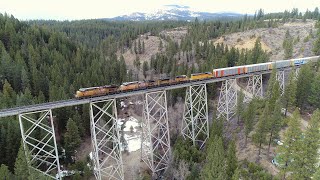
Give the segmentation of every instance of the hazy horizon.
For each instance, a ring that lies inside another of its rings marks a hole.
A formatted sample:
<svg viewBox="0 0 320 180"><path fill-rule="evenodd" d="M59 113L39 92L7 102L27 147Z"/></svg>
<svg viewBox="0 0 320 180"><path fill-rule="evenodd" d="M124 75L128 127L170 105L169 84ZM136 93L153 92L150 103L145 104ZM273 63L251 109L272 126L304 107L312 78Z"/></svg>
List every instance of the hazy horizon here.
<svg viewBox="0 0 320 180"><path fill-rule="evenodd" d="M276 12L282 12L286 10L291 10L294 8L298 8L300 12L305 12L308 8L311 12L320 4L320 0L307 0L303 1L295 0L284 0L280 1L268 0L251 1L221 0L210 1L206 0L186 0L182 1L174 0L150 1L144 0L139 0L131 1L133 0L104 1L100 0L82 1L81 2L72 0L66 1L59 0L46 2L37 0L21 1L17 0L5 1L0 0L0 13L4 14L5 13L12 15L21 20L32 20L36 19L53 20L72 20L89 19L110 18L123 15L127 15L136 12L148 13L153 12L159 9L163 9L167 5L177 5L189 7L190 10L196 11L216 13L219 12L232 12L244 14L254 14L255 11L261 8L267 13Z"/></svg>

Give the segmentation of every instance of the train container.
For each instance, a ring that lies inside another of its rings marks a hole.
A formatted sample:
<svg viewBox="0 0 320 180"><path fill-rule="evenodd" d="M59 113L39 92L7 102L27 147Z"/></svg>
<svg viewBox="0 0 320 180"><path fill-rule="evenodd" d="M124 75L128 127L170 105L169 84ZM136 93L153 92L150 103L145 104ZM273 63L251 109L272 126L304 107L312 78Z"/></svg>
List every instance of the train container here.
<svg viewBox="0 0 320 180"><path fill-rule="evenodd" d="M290 67L292 63L291 64L291 60L284 60L282 61L276 61L272 63L274 63L274 67L278 69L289 67Z"/></svg>
<svg viewBox="0 0 320 180"><path fill-rule="evenodd" d="M75 97L78 98L88 97L104 95L116 92L118 87L114 85L105 85L107 86L94 87L86 88L82 88L77 91Z"/></svg>
<svg viewBox="0 0 320 180"><path fill-rule="evenodd" d="M311 61L315 61L318 60L319 56L315 56L311 57L304 58L292 59L291 61L291 65L294 66L298 66L303 65Z"/></svg>
<svg viewBox="0 0 320 180"><path fill-rule="evenodd" d="M157 84L158 86L162 86L169 85L172 81L171 82L170 78L161 78L157 80Z"/></svg>
<svg viewBox="0 0 320 180"><path fill-rule="evenodd" d="M267 71L272 69L272 63L268 62L270 63L266 63L254 64L244 66L246 67L246 73L251 73L263 71Z"/></svg>
<svg viewBox="0 0 320 180"><path fill-rule="evenodd" d="M197 73L191 74L190 80L200 80L209 79L213 77L213 74L210 72L206 72L204 73Z"/></svg>
<svg viewBox="0 0 320 180"><path fill-rule="evenodd" d="M214 77L218 77L217 78L221 77L234 75L243 74L245 73L246 67L244 66L234 66L236 67L231 67L218 69L214 69L213 71Z"/></svg>

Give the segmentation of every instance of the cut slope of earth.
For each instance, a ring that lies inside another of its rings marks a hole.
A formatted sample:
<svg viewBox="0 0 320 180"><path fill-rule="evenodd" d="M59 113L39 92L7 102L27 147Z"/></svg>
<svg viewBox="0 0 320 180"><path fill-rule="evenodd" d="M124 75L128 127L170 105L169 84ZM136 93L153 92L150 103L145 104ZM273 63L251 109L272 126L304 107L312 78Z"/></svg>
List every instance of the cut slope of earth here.
<svg viewBox="0 0 320 180"><path fill-rule="evenodd" d="M314 26L316 21L311 20L307 20L307 22L303 22L298 20L295 22L291 22L280 25L276 28L262 28L250 30L230 34L211 40L215 43L221 43L241 49L242 48L246 48L250 49L254 47L255 40L259 37L261 38L261 42L262 48L271 54L270 60L275 60L284 59L284 51L282 47L283 40L285 36L287 29L292 37L296 42L293 48L293 57L305 57L313 55L312 51L312 47L314 38L310 37L309 40L307 37L311 34L315 34L316 30ZM296 40L299 39L299 41Z"/></svg>

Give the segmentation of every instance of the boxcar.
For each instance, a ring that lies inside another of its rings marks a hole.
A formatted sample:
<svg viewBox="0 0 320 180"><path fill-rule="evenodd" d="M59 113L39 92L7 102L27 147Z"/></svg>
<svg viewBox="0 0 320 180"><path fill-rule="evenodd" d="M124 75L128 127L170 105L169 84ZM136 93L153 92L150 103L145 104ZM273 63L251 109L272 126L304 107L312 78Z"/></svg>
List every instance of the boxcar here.
<svg viewBox="0 0 320 180"><path fill-rule="evenodd" d="M197 73L191 74L190 80L198 80L209 79L213 77L213 74L210 72L206 72L204 73Z"/></svg>
<svg viewBox="0 0 320 180"><path fill-rule="evenodd" d="M303 65L311 61L314 61L318 59L320 57L318 56L314 56L312 57L303 58L293 59L291 61L291 65L294 66L298 66Z"/></svg>
<svg viewBox="0 0 320 180"><path fill-rule="evenodd" d="M289 67L291 66L291 61L293 60L284 60L280 61L275 61L274 63L274 67L276 67L278 69Z"/></svg>
<svg viewBox="0 0 320 180"><path fill-rule="evenodd" d="M255 64L247 65L246 68L246 73L250 73L264 71L271 70L273 65L272 64L270 61L269 63L265 63Z"/></svg>
<svg viewBox="0 0 320 180"><path fill-rule="evenodd" d="M213 71L214 77L218 78L221 77L230 76L235 75L242 74L246 73L246 67L244 66L237 66L233 67L230 67L218 69L214 69Z"/></svg>

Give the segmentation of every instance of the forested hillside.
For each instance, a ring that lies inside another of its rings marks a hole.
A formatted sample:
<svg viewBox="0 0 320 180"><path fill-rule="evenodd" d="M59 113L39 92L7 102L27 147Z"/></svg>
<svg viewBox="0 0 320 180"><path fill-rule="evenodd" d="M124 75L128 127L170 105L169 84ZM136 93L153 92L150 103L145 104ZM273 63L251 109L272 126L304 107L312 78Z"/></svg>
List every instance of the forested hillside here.
<svg viewBox="0 0 320 180"><path fill-rule="evenodd" d="M215 68L266 62L270 60L271 54L263 49L260 37L256 37L253 48L247 49L240 49L221 43L215 43L211 40L236 32L240 33L251 29L264 28L272 29L283 23L298 20L303 21L320 19L319 11L317 7L313 12L309 11L303 14L296 9L282 13L264 14L263 10L259 10L254 16L244 16L242 20L230 21L206 21L182 22L169 21L157 22L109 22L102 20L60 21L33 21L23 22L5 14L0 14L0 109L72 98L78 88L113 84L119 85L123 82L150 79L210 71ZM279 85L275 79L275 72L270 76L266 99L253 100L248 106L239 101L237 116L232 122L225 123L222 119L216 119L214 110L210 132L210 137L205 149L199 150L183 139L177 131L170 132L173 158L169 168L163 175L169 179L274 179L289 176L293 170L292 176L300 179L316 177L320 171L313 167L315 162L306 162L307 166L298 160L283 168L277 168L280 172L272 172L263 165L263 160L269 161L275 148L273 141L281 136L289 148L278 148L286 164L293 159L303 160L317 157L313 149L305 149L309 146L317 148L314 137L318 137L318 112L313 115L305 132L305 141L300 138L302 133L299 128L300 113L305 116L320 107L320 78L318 64L302 67L299 77L295 81L292 74L284 96L279 95ZM87 160L81 160L75 163L71 159L75 151L90 134L89 117L89 107L85 105L53 110L59 148L64 146L68 157L62 162L67 168L84 170ZM14 179L22 179L32 174L23 175L21 168L23 152L18 154L21 138L17 116L0 119L0 177L10 177ZM169 109L179 106L177 99L184 99L184 88L168 92ZM317 26L318 32L314 34L313 54L320 55L320 34L318 21ZM216 91L212 84L208 86L210 114L214 107ZM168 32L178 28L185 29L186 33L178 38ZM242 152L249 152L252 146L257 155L239 160ZM147 39L156 41L154 54L147 54L146 49L150 49ZM294 38L284 39L283 48L289 51ZM281 112L282 107L288 110L288 119ZM300 139L299 141L291 142L291 139ZM90 172L86 172L85 177L90 176ZM295 106L301 109L295 111ZM176 123L182 121L174 119ZM132 60L132 63L125 63Z"/></svg>

